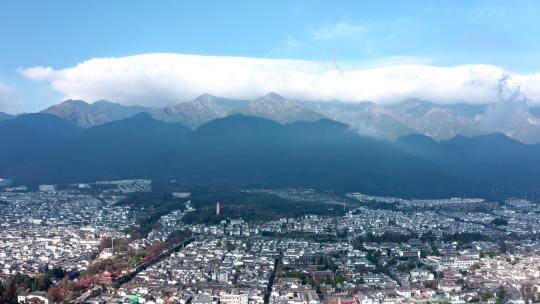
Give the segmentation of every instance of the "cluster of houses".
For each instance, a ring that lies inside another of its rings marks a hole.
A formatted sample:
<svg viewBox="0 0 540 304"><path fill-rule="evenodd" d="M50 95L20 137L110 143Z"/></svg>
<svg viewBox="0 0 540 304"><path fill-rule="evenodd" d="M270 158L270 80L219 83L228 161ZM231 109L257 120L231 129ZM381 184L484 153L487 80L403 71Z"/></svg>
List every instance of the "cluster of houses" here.
<svg viewBox="0 0 540 304"><path fill-rule="evenodd" d="M117 274L107 271L100 273L99 278L107 290L87 298L86 303L105 303L260 304L376 304L441 302L460 303L524 303L540 301L540 240L536 237L540 226L540 209L536 203L521 199L512 199L499 203L487 202L481 199L409 200L351 193L347 197L347 212L341 216L322 216L312 215L268 221L249 222L239 218L224 218L217 224L188 224L183 221L186 213L195 211L189 200L183 208L161 216L147 237L129 243L133 249L145 248L166 240L174 231L187 231L195 237L193 242L139 272L130 280L117 288L113 286ZM17 191L0 192L0 202L7 207L0 209L0 268L4 279L16 273L35 274L45 265L84 270L92 260L115 258L112 248L101 248L98 241L104 237L126 238L125 231L136 225L134 210L115 204L121 196L132 191L150 191L150 183L144 180L72 185L69 190L46 186L35 192ZM308 202L322 199L337 206L343 200L307 189L286 189L266 192L284 198ZM20 303L49 303L45 292L19 294ZM100 189L97 194L88 194L89 189ZM189 195L176 193L187 199Z"/></svg>
<svg viewBox="0 0 540 304"><path fill-rule="evenodd" d="M6 277L18 273L31 275L36 274L46 265L60 266L66 270L80 270L85 269L99 251L100 240L105 237L118 238L126 238L124 230L135 225L133 213L128 207L119 206L114 203L119 199L109 196L97 197L72 191L59 191L54 193L49 191L27 192L11 191L13 192L0 192L0 199L3 204L0 210L0 275Z"/></svg>

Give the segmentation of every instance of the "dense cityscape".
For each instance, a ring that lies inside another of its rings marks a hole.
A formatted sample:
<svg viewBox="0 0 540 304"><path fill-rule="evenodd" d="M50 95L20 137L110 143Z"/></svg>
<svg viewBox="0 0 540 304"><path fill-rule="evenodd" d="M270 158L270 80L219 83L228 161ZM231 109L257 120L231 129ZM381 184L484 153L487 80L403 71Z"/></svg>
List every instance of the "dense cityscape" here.
<svg viewBox="0 0 540 304"><path fill-rule="evenodd" d="M312 0L236 1L143 0L0 0L0 304L540 304L540 0L427 0L328 1Z"/></svg>
<svg viewBox="0 0 540 304"><path fill-rule="evenodd" d="M189 192L174 192L172 207L152 209L152 205L123 204L130 195L152 192L151 180L123 180L69 185L43 185L34 190L4 182L0 197L0 257L1 301L7 303L99 303L286 304L349 303L353 304L438 302L445 303L532 303L540 301L540 207L534 199L511 198L498 202L475 198L458 198L423 200L373 196L357 193L337 194L304 189L248 189L239 193L263 193L292 202L322 202L332 213L326 214L307 214L263 220L221 215L229 207L217 201L210 208L214 219L206 222L186 221L186 215L198 213L197 205Z"/></svg>

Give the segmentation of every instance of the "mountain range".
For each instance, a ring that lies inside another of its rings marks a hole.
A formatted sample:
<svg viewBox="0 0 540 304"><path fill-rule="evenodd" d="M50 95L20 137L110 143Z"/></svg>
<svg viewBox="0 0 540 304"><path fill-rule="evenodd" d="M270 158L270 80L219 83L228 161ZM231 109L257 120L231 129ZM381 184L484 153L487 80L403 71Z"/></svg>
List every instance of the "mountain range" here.
<svg viewBox="0 0 540 304"><path fill-rule="evenodd" d="M492 134L469 137L457 136L450 139L437 141L425 135L404 135L393 141L361 135L347 124L324 118L316 120L298 121L283 124L267 118L237 114L213 119L193 129L178 122L164 122L153 117L153 111L144 111L130 117L84 128L50 113L25 114L0 122L0 136L2 144L0 151L0 176L14 179L16 183L33 185L43 183L67 183L111 179L148 177L161 184L167 184L172 180L186 186L203 186L237 188L264 187L305 187L343 191L358 191L371 194L410 197L440 197L474 195L490 197L540 192L540 145L523 144L502 134Z"/></svg>
<svg viewBox="0 0 540 304"><path fill-rule="evenodd" d="M149 111L154 118L166 122L179 122L191 128L196 128L205 123L214 119L224 117L235 110L247 107L248 102L243 100L236 100L216 97L208 94L204 94L190 102L180 103L176 105Z"/></svg>
<svg viewBox="0 0 540 304"><path fill-rule="evenodd" d="M344 123L350 126L360 134L388 140L395 140L403 135L420 134L439 140L449 139L459 135L466 136L475 136L496 133L500 133L524 143L533 144L540 142L540 107L530 106L523 102L509 101L486 104L474 104L460 103L443 105L421 100L411 99L395 104L385 106L366 101L358 103L330 102L307 102L288 99L274 93L270 93L265 96L250 101L223 98L205 94L191 101L163 108L149 108L137 106L126 106L106 101L99 101L91 104L78 100L68 100L42 111L42 113L50 113L73 123L81 127L86 128L129 117L139 113L146 112L156 119L165 122L177 122L194 129L212 120L238 114L265 118L281 123L288 123L300 121L315 121L325 118ZM13 117L0 114L0 120Z"/></svg>
<svg viewBox="0 0 540 304"><path fill-rule="evenodd" d="M68 100L56 105L52 106L40 112L43 113L49 113L64 119L81 127L86 128L129 117L141 112L145 112L150 109L138 106L126 106L116 103L105 101L99 101L89 104L80 100Z"/></svg>

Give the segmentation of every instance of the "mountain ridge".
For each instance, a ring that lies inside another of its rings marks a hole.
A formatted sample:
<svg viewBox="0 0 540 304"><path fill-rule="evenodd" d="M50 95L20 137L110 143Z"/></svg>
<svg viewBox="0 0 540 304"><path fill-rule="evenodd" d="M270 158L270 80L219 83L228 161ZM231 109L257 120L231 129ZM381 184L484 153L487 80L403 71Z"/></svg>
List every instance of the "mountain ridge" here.
<svg viewBox="0 0 540 304"><path fill-rule="evenodd" d="M255 116L270 119L282 123L289 123L299 121L316 121L325 117L325 116L310 109L298 102L290 99L285 98L275 92L271 92L264 96L253 100L252 100L247 108L243 109L239 109L239 113L250 116Z"/></svg>
<svg viewBox="0 0 540 304"><path fill-rule="evenodd" d="M449 139L458 135L471 136L500 132L528 144L540 143L540 107L531 106L518 102L507 101L490 104L470 104L466 103L442 104L416 99L408 99L392 105L381 105L367 101L356 103L333 102L299 101L286 98L276 93L272 92L264 96L249 101L217 97L209 94L204 94L190 101L162 108L152 109L138 107L125 109L119 104L98 101L90 105L80 101L67 101L47 109L42 112L51 112L83 127L88 127L128 117L141 112L148 112L156 119L166 122L178 122L194 129L212 120L238 114L267 118L282 123L289 123L299 121L315 121L326 118L348 124L360 134L391 140L395 140L404 135L419 133L441 140ZM107 114L107 106L115 108L114 115ZM73 110L72 108L85 108L82 110Z"/></svg>
<svg viewBox="0 0 540 304"><path fill-rule="evenodd" d="M213 120L194 130L181 124L163 122L152 117L150 113L142 113L120 120L89 128L81 128L51 114L39 113L20 116L0 123L0 132L5 146L0 152L0 176L13 179L19 183L70 183L105 179L150 178L166 183L173 179L186 186L203 186L233 188L260 187L305 187L343 191L356 191L370 194L412 197L448 197L465 193L479 195L513 195L525 192L538 192L537 185L540 181L540 145L526 145L501 134L468 137L458 136L448 140L437 141L423 135L409 135L401 137L396 142L360 135L348 125L326 119L311 122L305 121L283 124L264 118L237 114Z"/></svg>
<svg viewBox="0 0 540 304"><path fill-rule="evenodd" d="M154 118L168 122L179 122L193 129L214 119L221 118L227 116L230 112L238 107L246 106L248 101L223 98L214 96L209 94L204 94L191 101L181 103L171 106L152 110L150 112Z"/></svg>
<svg viewBox="0 0 540 304"><path fill-rule="evenodd" d="M55 115L81 127L86 128L125 118L143 112L148 111L148 108L137 106L127 106L103 100L97 101L90 104L81 100L67 100L59 104L54 105L40 112L43 113L47 113Z"/></svg>

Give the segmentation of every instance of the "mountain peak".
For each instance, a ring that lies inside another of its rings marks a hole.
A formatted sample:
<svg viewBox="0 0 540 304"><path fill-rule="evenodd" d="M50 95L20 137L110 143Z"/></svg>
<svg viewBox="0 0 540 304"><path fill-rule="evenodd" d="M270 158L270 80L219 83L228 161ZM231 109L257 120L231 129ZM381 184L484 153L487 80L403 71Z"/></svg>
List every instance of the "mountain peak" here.
<svg viewBox="0 0 540 304"><path fill-rule="evenodd" d="M219 98L215 96L207 93L205 93L195 98L192 102L196 102L211 101L218 99Z"/></svg>
<svg viewBox="0 0 540 304"><path fill-rule="evenodd" d="M272 92L264 96L256 99L251 102L251 105L257 107L262 107L267 109L272 108L299 108L303 108L300 103L284 97L276 93Z"/></svg>
<svg viewBox="0 0 540 304"><path fill-rule="evenodd" d="M426 110L437 106L437 105L431 102L418 99L407 99L403 101L398 103L391 106L391 108L398 109L404 111L414 112L417 111L426 111Z"/></svg>
<svg viewBox="0 0 540 304"><path fill-rule="evenodd" d="M63 119L82 127L86 128L129 117L135 114L147 111L148 109L136 106L126 106L108 101L103 100L90 104L82 100L72 100L70 99L41 111L41 113L45 113L52 114Z"/></svg>
<svg viewBox="0 0 540 304"><path fill-rule="evenodd" d="M189 102L184 102L164 108L154 110L150 113L156 118L168 122L179 122L194 129L214 119L224 117L233 111L244 107L247 105L247 101L230 99L213 96L213 95L206 93Z"/></svg>
<svg viewBox="0 0 540 304"><path fill-rule="evenodd" d="M70 99L66 100L57 105L52 106L52 107L65 105L80 106L89 106L90 104L85 101L81 100L73 99Z"/></svg>
<svg viewBox="0 0 540 304"><path fill-rule="evenodd" d="M52 114L64 119L69 120L66 116L73 113L81 111L86 111L91 105L82 100L77 100L69 99L57 104L53 105L46 109L41 111L41 113L45 113Z"/></svg>
<svg viewBox="0 0 540 304"><path fill-rule="evenodd" d="M273 120L283 124L298 121L315 121L325 117L314 110L308 108L303 104L283 97L273 92L270 93L251 102L248 108L242 110L241 113L247 115L261 117Z"/></svg>
<svg viewBox="0 0 540 304"><path fill-rule="evenodd" d="M282 100L282 101L287 100L284 97L274 92L271 92L260 98L259 99L259 100L262 99Z"/></svg>

